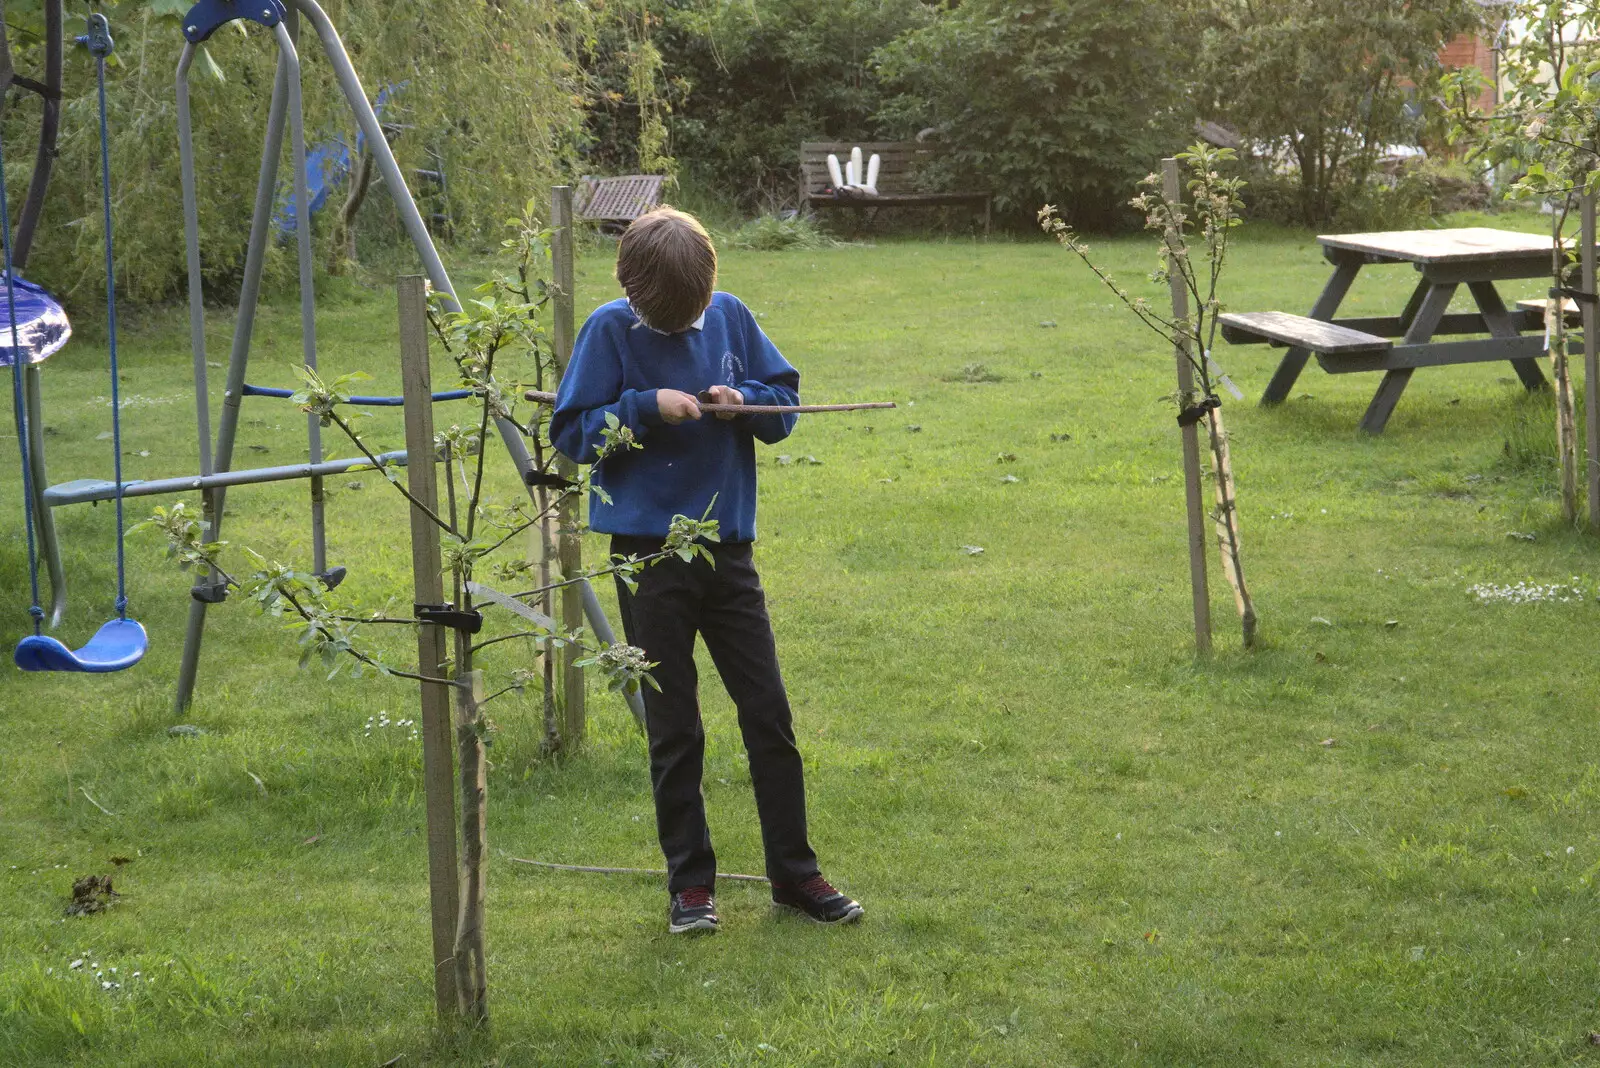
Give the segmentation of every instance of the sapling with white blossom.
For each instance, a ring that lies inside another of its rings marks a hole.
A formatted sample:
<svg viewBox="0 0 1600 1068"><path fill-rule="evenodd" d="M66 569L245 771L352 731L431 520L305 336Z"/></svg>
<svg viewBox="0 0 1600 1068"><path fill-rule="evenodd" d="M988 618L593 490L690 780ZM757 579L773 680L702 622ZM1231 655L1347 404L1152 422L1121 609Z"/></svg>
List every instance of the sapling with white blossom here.
<svg viewBox="0 0 1600 1068"><path fill-rule="evenodd" d="M1081 259L1138 319L1172 346L1193 370L1195 389L1174 393L1180 426L1202 423L1206 426L1215 504L1212 516L1223 565L1241 620L1244 647L1254 647L1258 619L1244 577L1237 506L1228 435L1223 425L1218 385L1239 396L1232 383L1211 358L1223 307L1219 294L1233 230L1241 224L1243 179L1224 176L1217 168L1236 159L1232 150L1197 144L1176 158L1187 170L1190 205L1167 194L1161 174L1147 176L1130 204L1145 215L1145 228L1160 235L1158 268L1150 276L1153 282L1170 285L1188 295L1188 314L1162 314L1143 297L1134 297L1092 259L1089 247L1050 204L1039 211L1040 226ZM1203 257L1192 255L1191 236L1203 242Z"/></svg>
<svg viewBox="0 0 1600 1068"><path fill-rule="evenodd" d="M1594 295L1578 284L1579 250L1563 238L1575 197L1585 199L1592 231L1593 199L1600 191L1600 54L1594 43L1600 36L1600 9L1591 3L1568 0L1518 0L1506 14L1521 32L1503 52L1498 75L1507 89L1492 115L1475 106L1486 85L1477 69L1454 70L1442 77L1442 90L1453 112L1452 138L1469 144L1480 159L1519 174L1507 190L1511 198L1539 198L1552 204L1551 300L1545 312L1547 344L1555 386L1557 446L1560 469L1560 495L1564 516L1570 523L1578 519L1578 435L1565 310L1577 299L1592 333ZM1590 501L1591 522L1600 516L1600 502ZM1598 432L1591 425L1589 438L1592 451ZM1600 482L1590 473L1591 494ZM1589 408L1592 423L1597 411L1592 400ZM1597 384L1585 384L1592 399ZM1595 339L1585 338L1591 353ZM1600 457L1589 456L1591 466L1600 461Z"/></svg>
<svg viewBox="0 0 1600 1068"><path fill-rule="evenodd" d="M182 502L156 509L144 526L160 531L179 567L199 569L299 632L301 667L318 665L333 676L389 676L451 687L456 699L456 745L462 804L461 907L456 929L456 982L461 1015L478 1022L486 1018L483 933L485 749L493 740L495 726L481 711L497 698L535 688L543 695L544 749L552 754L564 748L555 713L554 651L577 646L585 653L579 664L601 673L610 689L632 693L653 681L644 651L621 644L601 645L582 628L567 628L557 620L549 595L560 588L612 574L631 585L640 570L668 557L690 558L717 536L717 520L678 516L659 552L644 556L613 556L602 566L554 577L552 571L554 525L590 487L588 476L564 477L548 438L548 412L537 405L524 417L517 408L523 391L556 383L560 373L544 317L553 292L543 273L551 238L528 205L504 245L514 267L480 286L458 311L438 300L430 315L434 332L453 359L461 385L476 401L475 419L435 435L449 507L436 508L417 498L358 428L365 412L351 406L353 389L368 376L356 372L328 380L306 367L292 402L343 436L412 508L438 529L441 562L454 596L451 611L436 619L454 632L454 651L445 664L397 667L363 637L366 628L385 625L415 627L425 620L358 609L309 569L269 559L242 547L243 567L230 564L227 542L206 540L206 524ZM509 502L495 501L486 482L487 435L507 427L527 441L532 461L528 495ZM476 659L490 647L520 648L525 659L498 674L502 684L486 694ZM604 431L600 457L643 446L614 419ZM541 551L533 560L515 550L537 532ZM486 577L516 590L507 594L488 587ZM543 652L541 669L528 669L528 657ZM412 463L429 463L434 457L412 456Z"/></svg>

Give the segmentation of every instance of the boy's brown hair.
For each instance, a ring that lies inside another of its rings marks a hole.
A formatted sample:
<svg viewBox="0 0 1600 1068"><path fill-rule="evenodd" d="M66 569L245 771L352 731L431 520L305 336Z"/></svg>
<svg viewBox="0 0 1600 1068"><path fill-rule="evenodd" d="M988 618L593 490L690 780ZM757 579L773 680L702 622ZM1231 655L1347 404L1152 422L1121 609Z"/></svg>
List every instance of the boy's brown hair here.
<svg viewBox="0 0 1600 1068"><path fill-rule="evenodd" d="M717 279L717 254L709 235L700 222L691 215L664 205L636 218L620 239L615 274L637 314L649 327L673 334L688 329L710 304Z"/></svg>

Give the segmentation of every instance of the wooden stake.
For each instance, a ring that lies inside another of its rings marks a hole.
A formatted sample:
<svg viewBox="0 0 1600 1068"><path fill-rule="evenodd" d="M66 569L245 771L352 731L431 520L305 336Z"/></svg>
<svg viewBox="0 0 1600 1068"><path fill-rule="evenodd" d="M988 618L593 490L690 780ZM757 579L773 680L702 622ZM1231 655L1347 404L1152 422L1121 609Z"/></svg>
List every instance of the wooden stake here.
<svg viewBox="0 0 1600 1068"><path fill-rule="evenodd" d="M1578 517L1576 414L1569 359L1563 297L1552 298L1547 314L1553 324L1554 338L1550 352L1556 397L1557 415L1557 443L1560 462L1560 489L1564 519L1575 523ZM1553 250L1555 287L1565 286L1566 248L1563 242L1562 225L1567 213L1565 208L1553 213L1554 246Z"/></svg>
<svg viewBox="0 0 1600 1068"><path fill-rule="evenodd" d="M1185 476L1189 552L1196 650L1203 655L1212 650L1212 639L1206 557L1205 513L1197 427L1190 425L1181 428L1182 447ZM1175 351L1180 407L1187 407L1196 401L1189 339L1184 337ZM1181 322L1189 317L1189 299L1182 277L1174 269L1169 278L1174 319ZM1164 194L1171 203L1180 203L1182 198L1178 161L1174 158L1163 159ZM1172 248L1183 239L1170 231L1165 237Z"/></svg>
<svg viewBox="0 0 1600 1068"><path fill-rule="evenodd" d="M1584 338L1585 376L1586 436L1587 453L1586 464L1589 525L1591 532L1600 533L1600 335L1596 304L1586 301L1581 304ZM1596 293L1596 196L1587 194L1581 200L1581 239L1582 287L1585 293Z"/></svg>
<svg viewBox="0 0 1600 1068"><path fill-rule="evenodd" d="M487 1020L485 930L485 866L487 859L486 822L486 762L484 754L482 713L483 685L481 672L473 671L457 679L455 687L457 752L460 772L463 844L460 869L459 909L453 949L458 1011L463 1018L477 1024Z"/></svg>
<svg viewBox="0 0 1600 1068"><path fill-rule="evenodd" d="M561 185L553 188L551 223L553 227L552 263L555 287L553 333L554 350L559 376L564 376L575 344L575 274L572 187ZM562 658L563 744L569 750L582 744L586 728L585 673L576 665L583 652L576 644L565 647ZM582 545L580 529L580 502L577 494L566 494L558 511L558 557L562 580L570 581L582 572ZM575 584L565 587L561 594L561 618L564 629L571 633L585 624L582 589ZM557 462L557 475L572 481L579 481L578 465L563 456Z"/></svg>
<svg viewBox="0 0 1600 1068"><path fill-rule="evenodd" d="M421 719L435 994L438 1013L445 1017L457 1011L457 985L453 963L458 906L456 848L449 686L421 682ZM413 497L437 513L438 499L429 359L429 331L424 280L418 275L398 279L399 314L406 443L411 462L407 466L408 488ZM441 604L444 598L438 527L419 508L410 508L415 601L420 604ZM448 662L446 629L427 623L417 627L419 673L442 678Z"/></svg>

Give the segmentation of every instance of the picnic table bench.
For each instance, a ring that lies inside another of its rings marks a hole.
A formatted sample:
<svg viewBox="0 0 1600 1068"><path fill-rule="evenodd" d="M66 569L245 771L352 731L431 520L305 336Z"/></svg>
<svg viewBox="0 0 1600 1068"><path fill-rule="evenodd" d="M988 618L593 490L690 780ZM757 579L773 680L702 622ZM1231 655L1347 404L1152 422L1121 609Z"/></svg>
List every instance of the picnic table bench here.
<svg viewBox="0 0 1600 1068"><path fill-rule="evenodd" d="M1381 371L1384 377L1360 424L1367 433L1381 433L1416 368L1504 360L1510 363L1527 390L1548 388L1538 362L1544 351L1544 305L1526 301L1509 310L1494 285L1497 281L1549 276L1553 249L1552 238L1487 228L1456 229L1321 236L1323 255L1336 269L1307 317L1281 312L1225 313L1218 318L1225 340L1237 344L1268 343L1288 348L1260 401L1265 406L1285 401L1311 354L1329 374ZM1421 276L1406 306L1398 316L1334 318L1363 265L1411 263ZM1450 314L1448 307L1461 285L1467 285L1478 311ZM1487 338L1437 342L1436 336L1488 334Z"/></svg>
<svg viewBox="0 0 1600 1068"><path fill-rule="evenodd" d="M918 207L968 205L982 214L984 233L989 234L993 199L988 191L926 192L917 189L917 175L920 169L933 162L948 151L944 146L931 142L806 142L801 144L801 171L799 181L800 210L852 209L858 212L869 211L868 222L884 207ZM876 196L834 190L826 159L831 153L844 160L856 146L860 148L864 158L876 154L881 157Z"/></svg>

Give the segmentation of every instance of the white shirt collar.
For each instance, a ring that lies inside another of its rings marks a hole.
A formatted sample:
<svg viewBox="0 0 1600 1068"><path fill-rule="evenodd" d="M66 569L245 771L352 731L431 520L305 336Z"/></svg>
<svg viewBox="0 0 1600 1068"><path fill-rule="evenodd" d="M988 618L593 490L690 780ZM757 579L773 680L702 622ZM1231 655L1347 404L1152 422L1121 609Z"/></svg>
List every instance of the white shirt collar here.
<svg viewBox="0 0 1600 1068"><path fill-rule="evenodd" d="M672 336L669 332L659 330L646 323L630 301L628 305L630 311L634 316L636 320L635 328L643 326L665 336ZM691 323L688 329L699 331L703 330L706 316L704 310L699 317Z"/></svg>

